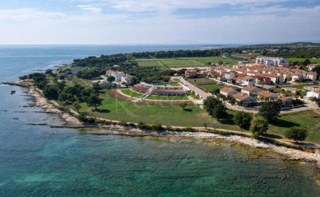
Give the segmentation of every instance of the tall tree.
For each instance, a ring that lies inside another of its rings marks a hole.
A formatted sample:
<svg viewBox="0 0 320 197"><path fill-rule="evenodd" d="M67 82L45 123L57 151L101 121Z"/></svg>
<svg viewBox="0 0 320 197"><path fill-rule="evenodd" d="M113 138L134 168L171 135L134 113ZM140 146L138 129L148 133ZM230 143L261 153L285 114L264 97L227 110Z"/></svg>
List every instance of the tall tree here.
<svg viewBox="0 0 320 197"><path fill-rule="evenodd" d="M267 132L268 128L268 124L266 120L261 119L257 119L253 121L250 127L250 130L255 138L259 138L259 137Z"/></svg>
<svg viewBox="0 0 320 197"><path fill-rule="evenodd" d="M97 110L97 106L102 104L101 100L98 95L94 94L92 94L88 97L87 102L87 104L90 106L94 106L95 108L95 110Z"/></svg>
<svg viewBox="0 0 320 197"><path fill-rule="evenodd" d="M57 99L59 95L59 89L58 85L54 84L49 84L51 85L46 85L43 89L43 93L46 98L51 99Z"/></svg>
<svg viewBox="0 0 320 197"><path fill-rule="evenodd" d="M219 120L220 119L226 118L228 114L227 115L226 108L223 103L219 100L213 97L209 97L205 100L204 104L204 108L209 114L210 115L215 118Z"/></svg>
<svg viewBox="0 0 320 197"><path fill-rule="evenodd" d="M102 89L100 85L98 83L94 83L93 82L92 87L95 91L97 93Z"/></svg>
<svg viewBox="0 0 320 197"><path fill-rule="evenodd" d="M280 113L281 108L281 104L277 102L273 102L269 101L270 102L265 102L262 106L259 111L259 115L260 115L269 123L273 123L277 120Z"/></svg>
<svg viewBox="0 0 320 197"><path fill-rule="evenodd" d="M237 112L235 116L234 115L234 120L235 122L240 128L245 129L249 129L252 119L252 116L250 114L243 112Z"/></svg>
<svg viewBox="0 0 320 197"><path fill-rule="evenodd" d="M304 141L306 138L308 133L306 129L305 128L297 127L293 127L289 129L285 132L285 136L289 139L291 139L297 142L300 141Z"/></svg>
<svg viewBox="0 0 320 197"><path fill-rule="evenodd" d="M108 82L113 83L111 82L115 81L115 77L111 76L110 75L107 79Z"/></svg>

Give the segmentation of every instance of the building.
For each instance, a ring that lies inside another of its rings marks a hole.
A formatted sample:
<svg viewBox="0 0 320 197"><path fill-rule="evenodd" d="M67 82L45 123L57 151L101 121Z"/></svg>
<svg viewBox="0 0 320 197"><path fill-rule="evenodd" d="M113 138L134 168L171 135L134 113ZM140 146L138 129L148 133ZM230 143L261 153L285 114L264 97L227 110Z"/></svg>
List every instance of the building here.
<svg viewBox="0 0 320 197"><path fill-rule="evenodd" d="M241 81L242 81L241 84L243 86L254 86L255 84L255 78L248 76L244 77L243 77Z"/></svg>
<svg viewBox="0 0 320 197"><path fill-rule="evenodd" d="M230 96L234 94L237 94L238 92L239 91L232 89L234 88L223 87L225 88L220 89L220 94L226 97Z"/></svg>
<svg viewBox="0 0 320 197"><path fill-rule="evenodd" d="M281 97L278 99L282 101L282 105L285 106L292 106L293 99L290 97Z"/></svg>
<svg viewBox="0 0 320 197"><path fill-rule="evenodd" d="M319 66L320 66L320 64L311 64L307 66L308 70L311 71L315 68Z"/></svg>
<svg viewBox="0 0 320 197"><path fill-rule="evenodd" d="M142 82L138 84L135 84L132 88L133 90L141 93L146 94L162 96L186 96L187 94L185 90L182 86L160 86L151 84L147 84L147 83Z"/></svg>
<svg viewBox="0 0 320 197"><path fill-rule="evenodd" d="M225 72L224 75L225 79L229 80L235 77L235 72Z"/></svg>
<svg viewBox="0 0 320 197"><path fill-rule="evenodd" d="M252 104L253 104L257 103L256 99L247 95L240 93L238 93L231 96L237 101L240 102L240 101L245 102L251 105Z"/></svg>
<svg viewBox="0 0 320 197"><path fill-rule="evenodd" d="M189 78L198 77L198 73L197 70L191 69L189 69L185 71L185 78Z"/></svg>
<svg viewBox="0 0 320 197"><path fill-rule="evenodd" d="M125 76L121 77L121 82L126 84L129 85L131 84L131 79L134 77L131 75L126 74Z"/></svg>
<svg viewBox="0 0 320 197"><path fill-rule="evenodd" d="M268 66L275 66L284 67L288 67L288 63L286 59L278 57L272 57L258 56L256 59L256 63L262 64Z"/></svg>
<svg viewBox="0 0 320 197"><path fill-rule="evenodd" d="M120 71L117 71L109 70L107 71L106 72L106 76L108 77L113 76L115 79L115 81L119 82L121 81L121 77L124 77L125 75L126 74Z"/></svg>
<svg viewBox="0 0 320 197"><path fill-rule="evenodd" d="M244 86L246 87L242 88L241 93L249 95L256 95L258 92L263 91L261 89L254 86Z"/></svg>
<svg viewBox="0 0 320 197"><path fill-rule="evenodd" d="M313 98L320 99L320 91L310 91L312 92L307 92L307 96L306 94L305 98L311 100Z"/></svg>
<svg viewBox="0 0 320 197"><path fill-rule="evenodd" d="M268 91L261 91L257 93L258 97L258 98L263 99L273 100L278 97L278 94L273 93Z"/></svg>

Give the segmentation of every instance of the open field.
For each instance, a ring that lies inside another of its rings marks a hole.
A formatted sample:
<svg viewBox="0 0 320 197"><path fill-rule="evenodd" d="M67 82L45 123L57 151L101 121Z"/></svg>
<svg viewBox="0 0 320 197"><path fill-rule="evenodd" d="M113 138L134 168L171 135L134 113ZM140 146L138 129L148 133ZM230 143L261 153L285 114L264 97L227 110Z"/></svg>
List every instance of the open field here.
<svg viewBox="0 0 320 197"><path fill-rule="evenodd" d="M129 89L123 89L125 90L121 90L121 92L129 96L138 98L142 96L142 94L134 92Z"/></svg>
<svg viewBox="0 0 320 197"><path fill-rule="evenodd" d="M157 59L137 59L136 62L137 62L139 66L144 67L159 67L159 68L164 70L168 70L169 68L165 66Z"/></svg>
<svg viewBox="0 0 320 197"><path fill-rule="evenodd" d="M215 81L205 78L190 78L192 79L188 79L187 81L203 90L208 92L213 90L216 89L220 89L224 87L223 85L217 85Z"/></svg>
<svg viewBox="0 0 320 197"><path fill-rule="evenodd" d="M157 66L163 69L187 67L199 67L208 65L209 62L213 63L217 63L220 61L230 65L237 64L238 60L238 59L233 58L215 57L189 57L187 58L174 58L154 59L140 59L134 60L142 67Z"/></svg>
<svg viewBox="0 0 320 197"><path fill-rule="evenodd" d="M195 61L200 63L206 65L210 62L213 63L219 63L217 62L221 61L227 64L232 65L237 64L239 60L231 58L217 57L194 57L190 58L180 58L183 59L187 59Z"/></svg>
<svg viewBox="0 0 320 197"><path fill-rule="evenodd" d="M184 96L160 96L153 95L149 96L145 99L160 100L188 100L188 98Z"/></svg>
<svg viewBox="0 0 320 197"><path fill-rule="evenodd" d="M320 113L319 115L320 111L319 109L316 114L314 111L305 111L296 113L281 115L281 116L278 122L274 125L269 125L269 129L268 133L275 134L279 134L283 136L284 136L286 130L291 127L296 126L300 126L306 128L309 132L307 140L311 142L318 143L320 144Z"/></svg>
<svg viewBox="0 0 320 197"><path fill-rule="evenodd" d="M138 122L142 121L146 123L151 124L159 123L164 125L187 126L203 126L203 123L207 123L211 127L216 127L228 129L233 129L237 130L239 129L232 120L225 121L224 124L220 123L216 120L208 115L207 112L202 109L197 105L187 105L186 110L182 110L179 105L155 105L139 103L135 103L128 101L123 101L112 97L108 94L107 90L106 93L100 95L100 98L103 99L102 104L99 108L101 112L94 112L94 115L98 117L103 118L122 121L133 122ZM82 108L81 111L86 111L90 113L93 108L89 108L86 103L81 103ZM230 119L232 119L232 117L235 112L231 111L227 111L230 115Z"/></svg>
<svg viewBox="0 0 320 197"><path fill-rule="evenodd" d="M288 61L292 61L293 62L297 61L302 62L306 59L304 58L287 58ZM311 63L319 63L320 65L320 59L309 59Z"/></svg>

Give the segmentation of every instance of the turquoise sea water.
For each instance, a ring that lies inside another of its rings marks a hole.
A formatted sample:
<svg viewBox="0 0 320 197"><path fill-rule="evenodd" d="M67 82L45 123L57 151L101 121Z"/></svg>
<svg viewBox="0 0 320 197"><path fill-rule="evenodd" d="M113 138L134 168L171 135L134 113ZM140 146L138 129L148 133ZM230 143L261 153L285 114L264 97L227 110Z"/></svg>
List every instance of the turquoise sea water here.
<svg viewBox="0 0 320 197"><path fill-rule="evenodd" d="M218 141L214 142L179 138L125 137L110 135L94 135L84 134L78 130L66 129L55 129L45 126L32 126L27 123L63 124L57 116L39 113L40 109L24 107L32 102L23 88L0 85L0 196L139 196L319 196L320 188L315 177L315 164L307 162L293 162L271 151L255 149L231 143ZM57 64L70 62L74 58L90 55L98 55L104 53L116 53L111 46L80 46L48 47L40 46L38 47L0 47L0 81L16 80L19 75L47 67L52 67ZM118 51L126 52L150 49L131 46L127 48L123 45ZM16 94L10 96L10 90L17 90ZM165 46L161 46L161 50L165 50Z"/></svg>

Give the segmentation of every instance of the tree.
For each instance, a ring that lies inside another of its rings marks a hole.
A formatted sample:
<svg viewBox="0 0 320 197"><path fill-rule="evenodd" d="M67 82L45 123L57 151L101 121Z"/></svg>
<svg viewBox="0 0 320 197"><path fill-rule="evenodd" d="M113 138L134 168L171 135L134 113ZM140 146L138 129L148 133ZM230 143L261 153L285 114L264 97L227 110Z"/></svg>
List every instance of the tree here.
<svg viewBox="0 0 320 197"><path fill-rule="evenodd" d="M74 104L73 104L77 112L80 112L78 111L82 108L81 107L79 103L79 101L75 101Z"/></svg>
<svg viewBox="0 0 320 197"><path fill-rule="evenodd" d="M97 93L102 89L100 85L98 83L94 83L93 82L92 87L95 91Z"/></svg>
<svg viewBox="0 0 320 197"><path fill-rule="evenodd" d="M130 81L131 85L135 85L135 84L139 83L139 79L136 77L132 77Z"/></svg>
<svg viewBox="0 0 320 197"><path fill-rule="evenodd" d="M245 129L249 129L252 119L252 116L250 114L243 112L239 112L234 116L234 120L235 122L240 128Z"/></svg>
<svg viewBox="0 0 320 197"><path fill-rule="evenodd" d="M187 106L187 104L185 103L181 103L180 106L184 111Z"/></svg>
<svg viewBox="0 0 320 197"><path fill-rule="evenodd" d="M46 85L43 89L43 93L46 98L51 99L57 99L59 95L59 89L58 85L54 84L50 84L52 85Z"/></svg>
<svg viewBox="0 0 320 197"><path fill-rule="evenodd" d="M319 79L320 75L320 66L318 66L314 68L313 69L312 71L317 73L317 79Z"/></svg>
<svg viewBox="0 0 320 197"><path fill-rule="evenodd" d="M63 101L68 102L71 100L73 100L73 96L69 93L64 92L60 93L60 94L58 98L59 101Z"/></svg>
<svg viewBox="0 0 320 197"><path fill-rule="evenodd" d="M50 75L54 74L51 72L54 70L50 69L47 69L45 72L45 74Z"/></svg>
<svg viewBox="0 0 320 197"><path fill-rule="evenodd" d="M228 114L227 115L226 108L223 103L219 100L211 96L206 99L204 103L204 108L209 114L210 115L215 118L219 120L220 119L226 118Z"/></svg>
<svg viewBox="0 0 320 197"><path fill-rule="evenodd" d="M268 129L268 122L265 120L261 119L257 119L255 120L251 123L250 130L255 138L260 138L258 137L266 133Z"/></svg>
<svg viewBox="0 0 320 197"><path fill-rule="evenodd" d="M297 127L293 127L289 129L285 132L285 136L289 139L291 139L297 142L300 141L304 141L306 138L308 133L306 129L305 128Z"/></svg>
<svg viewBox="0 0 320 197"><path fill-rule="evenodd" d="M111 82L115 81L115 77L111 76L110 75L107 79L108 82L113 83Z"/></svg>
<svg viewBox="0 0 320 197"><path fill-rule="evenodd" d="M280 113L281 108L281 104L277 102L272 102L268 101L270 102L265 102L262 106L259 111L259 115L260 115L269 123L273 123L277 120Z"/></svg>
<svg viewBox="0 0 320 197"><path fill-rule="evenodd" d="M221 103L218 103L215 107L213 111L213 112L212 116L216 118L218 120L222 119L227 117L228 115L226 111L227 108Z"/></svg>
<svg viewBox="0 0 320 197"><path fill-rule="evenodd" d="M95 108L95 110L97 110L97 106L102 104L101 100L98 95L94 94L92 94L88 97L87 102L88 106L94 106Z"/></svg>

